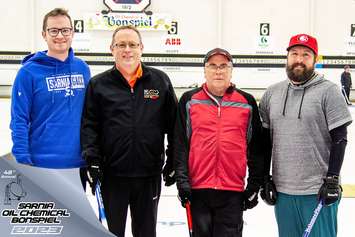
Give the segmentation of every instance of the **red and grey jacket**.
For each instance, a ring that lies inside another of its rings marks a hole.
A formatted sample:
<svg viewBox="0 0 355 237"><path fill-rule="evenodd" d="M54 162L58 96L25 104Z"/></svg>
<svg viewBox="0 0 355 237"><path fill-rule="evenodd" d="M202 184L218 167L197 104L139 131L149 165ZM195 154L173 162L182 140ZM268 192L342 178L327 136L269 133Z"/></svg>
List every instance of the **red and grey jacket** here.
<svg viewBox="0 0 355 237"><path fill-rule="evenodd" d="M178 111L174 135L174 162L178 189L210 189L240 191L244 191L244 183L247 165L249 174L248 183L257 186L261 184L263 167L263 160L261 148L261 124L257 105L253 96L234 87L230 86L220 101L208 92L206 84L201 87L184 93L179 102Z"/></svg>

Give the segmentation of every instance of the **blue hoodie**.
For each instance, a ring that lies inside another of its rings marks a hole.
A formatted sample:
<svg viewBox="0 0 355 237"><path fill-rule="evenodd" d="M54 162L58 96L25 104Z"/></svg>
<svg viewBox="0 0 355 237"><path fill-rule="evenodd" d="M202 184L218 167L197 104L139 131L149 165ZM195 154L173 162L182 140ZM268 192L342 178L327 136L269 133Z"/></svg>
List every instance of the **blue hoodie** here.
<svg viewBox="0 0 355 237"><path fill-rule="evenodd" d="M22 62L23 66L19 70L14 83L12 91L11 118L10 128L12 132L13 147L12 152L18 162L35 166L49 168L72 168L85 166L85 163L81 156L80 147L80 125L82 109L85 93L85 89L90 77L89 67L85 62L78 58L74 57L73 50L70 48L68 57L64 62L52 57L46 55L47 51L39 52L26 56Z"/></svg>

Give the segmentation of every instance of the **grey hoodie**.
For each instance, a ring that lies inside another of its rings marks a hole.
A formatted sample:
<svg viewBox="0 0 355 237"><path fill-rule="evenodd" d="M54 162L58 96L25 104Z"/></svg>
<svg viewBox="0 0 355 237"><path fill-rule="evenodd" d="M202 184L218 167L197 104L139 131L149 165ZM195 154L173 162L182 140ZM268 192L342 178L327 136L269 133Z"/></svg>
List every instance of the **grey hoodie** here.
<svg viewBox="0 0 355 237"><path fill-rule="evenodd" d="M302 85L297 86L286 80L269 87L263 96L260 102L260 112L263 122L263 126L270 129L272 141L272 174L278 191L284 193L294 195L301 195L316 194L322 184L322 179L326 174L328 169L329 157L331 145L331 139L329 131L344 124L350 123L352 120L350 113L337 85L325 79L322 75L315 73L309 81Z"/></svg>

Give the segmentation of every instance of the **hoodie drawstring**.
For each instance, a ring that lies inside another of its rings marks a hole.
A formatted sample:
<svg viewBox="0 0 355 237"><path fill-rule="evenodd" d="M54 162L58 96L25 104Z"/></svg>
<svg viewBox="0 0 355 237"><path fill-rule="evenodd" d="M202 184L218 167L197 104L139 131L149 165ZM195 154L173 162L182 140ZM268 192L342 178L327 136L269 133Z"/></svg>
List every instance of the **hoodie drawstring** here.
<svg viewBox="0 0 355 237"><path fill-rule="evenodd" d="M290 84L288 84L287 91L286 92L286 96L284 102L283 111L282 115L285 116L285 113L286 105L288 97L288 93L290 86Z"/></svg>
<svg viewBox="0 0 355 237"><path fill-rule="evenodd" d="M288 96L288 92L290 87L290 85L289 83L286 91L286 94L284 102L282 115L285 116L285 113ZM298 119L300 119L302 105L303 105L304 96L305 94L306 88L303 89L303 93L302 95L300 104L298 114Z"/></svg>
<svg viewBox="0 0 355 237"><path fill-rule="evenodd" d="M56 77L58 70L58 65L56 61L55 64L55 72L54 76ZM52 100L52 104L54 104L54 90L52 90L51 93Z"/></svg>
<svg viewBox="0 0 355 237"><path fill-rule="evenodd" d="M301 98L300 107L299 105L298 119L300 119L302 105L303 105L304 96L305 94L306 88L304 88L303 93Z"/></svg>
<svg viewBox="0 0 355 237"><path fill-rule="evenodd" d="M69 63L69 80L70 86L69 84L70 89L69 87L70 92L68 93L70 93L69 98L69 111L72 111L72 97L71 99L73 91L72 88L72 66L70 62Z"/></svg>

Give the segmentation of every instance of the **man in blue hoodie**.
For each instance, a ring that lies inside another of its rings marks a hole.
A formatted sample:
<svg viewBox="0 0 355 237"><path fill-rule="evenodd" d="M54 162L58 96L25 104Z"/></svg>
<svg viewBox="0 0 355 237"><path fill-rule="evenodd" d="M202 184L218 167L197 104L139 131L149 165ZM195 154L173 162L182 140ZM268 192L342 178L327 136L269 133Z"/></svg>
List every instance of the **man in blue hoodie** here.
<svg viewBox="0 0 355 237"><path fill-rule="evenodd" d="M42 38L47 42L48 50L35 53L27 56L22 62L23 66L19 70L13 85L11 109L11 125L13 145L12 152L18 163L40 167L58 169L84 167L86 162L81 158L80 145L80 121L86 86L90 78L90 73L88 65L80 59L75 57L71 46L73 35L72 21L66 10L57 8L46 14L43 20Z"/></svg>

